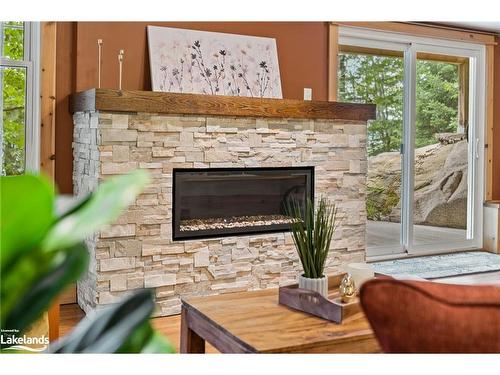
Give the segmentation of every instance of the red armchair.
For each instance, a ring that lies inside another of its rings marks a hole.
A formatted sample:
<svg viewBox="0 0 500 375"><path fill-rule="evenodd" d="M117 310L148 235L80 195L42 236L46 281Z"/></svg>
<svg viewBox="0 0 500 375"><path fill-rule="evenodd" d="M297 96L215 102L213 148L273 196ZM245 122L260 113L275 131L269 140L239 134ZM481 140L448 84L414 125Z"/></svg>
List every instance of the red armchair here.
<svg viewBox="0 0 500 375"><path fill-rule="evenodd" d="M391 353L500 353L500 286L477 286L453 285L420 281L406 281L389 278L378 278L365 282L360 291L361 305L384 352Z"/></svg>

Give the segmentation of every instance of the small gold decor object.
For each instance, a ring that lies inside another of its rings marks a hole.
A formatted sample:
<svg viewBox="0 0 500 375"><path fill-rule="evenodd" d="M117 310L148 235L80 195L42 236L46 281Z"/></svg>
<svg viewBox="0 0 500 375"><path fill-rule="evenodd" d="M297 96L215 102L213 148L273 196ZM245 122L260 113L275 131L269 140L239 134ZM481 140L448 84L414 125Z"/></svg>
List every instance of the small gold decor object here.
<svg viewBox="0 0 500 375"><path fill-rule="evenodd" d="M348 272L343 278L339 287L342 302L344 303L348 303L353 301L356 297L356 289L354 281L352 277Z"/></svg>

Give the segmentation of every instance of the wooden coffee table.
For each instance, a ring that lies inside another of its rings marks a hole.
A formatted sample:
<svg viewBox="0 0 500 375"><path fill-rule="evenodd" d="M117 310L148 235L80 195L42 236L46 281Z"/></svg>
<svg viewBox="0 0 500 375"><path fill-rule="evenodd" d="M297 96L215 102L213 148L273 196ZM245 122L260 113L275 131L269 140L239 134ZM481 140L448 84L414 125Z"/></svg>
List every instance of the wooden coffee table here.
<svg viewBox="0 0 500 375"><path fill-rule="evenodd" d="M362 312L348 318L340 325L294 310L278 304L278 289L225 294L216 296L189 298L182 302L180 353L205 353L205 340L222 353L373 353L381 351L370 327Z"/></svg>

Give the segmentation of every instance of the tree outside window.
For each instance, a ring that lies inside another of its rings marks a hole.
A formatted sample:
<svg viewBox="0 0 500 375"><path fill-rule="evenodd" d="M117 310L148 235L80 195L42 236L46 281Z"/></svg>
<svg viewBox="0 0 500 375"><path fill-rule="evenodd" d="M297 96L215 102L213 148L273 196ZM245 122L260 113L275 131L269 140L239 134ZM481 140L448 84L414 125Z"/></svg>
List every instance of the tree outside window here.
<svg viewBox="0 0 500 375"><path fill-rule="evenodd" d="M384 152L398 151L401 143L403 115L403 59L385 56L351 53L339 53L339 101L373 103L377 105L377 118L368 125L368 156L374 156ZM459 92L458 65L453 63L418 60L417 67L416 120L416 148L436 143L436 133L456 132L458 123L458 96Z"/></svg>
<svg viewBox="0 0 500 375"><path fill-rule="evenodd" d="M0 152L1 170L1 175L16 175L24 173L25 169L26 111L26 92L27 70L23 63L24 57L24 22L0 22L1 47L0 86L2 90L2 94L0 98L0 108L2 109L1 126L0 132L2 144L2 148ZM16 62L22 62L17 67Z"/></svg>

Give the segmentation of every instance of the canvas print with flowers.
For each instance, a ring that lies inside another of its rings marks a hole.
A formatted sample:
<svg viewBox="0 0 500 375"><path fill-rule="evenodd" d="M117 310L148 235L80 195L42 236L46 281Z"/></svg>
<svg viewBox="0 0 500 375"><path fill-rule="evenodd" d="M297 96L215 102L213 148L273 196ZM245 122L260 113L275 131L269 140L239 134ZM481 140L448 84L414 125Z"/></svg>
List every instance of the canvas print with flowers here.
<svg viewBox="0 0 500 375"><path fill-rule="evenodd" d="M148 26L148 37L152 86L153 91L183 93L274 98L282 98L281 84L275 38L269 38L161 27Z"/></svg>

